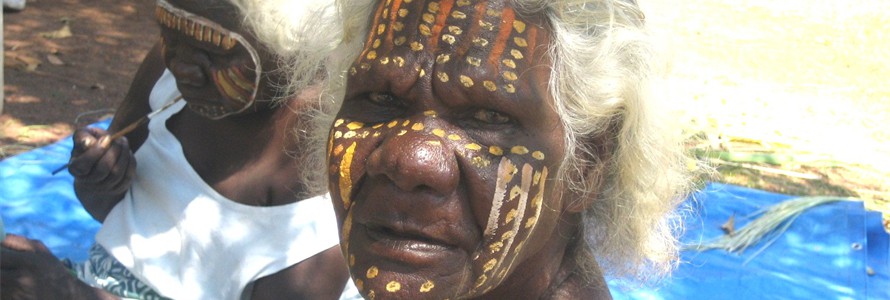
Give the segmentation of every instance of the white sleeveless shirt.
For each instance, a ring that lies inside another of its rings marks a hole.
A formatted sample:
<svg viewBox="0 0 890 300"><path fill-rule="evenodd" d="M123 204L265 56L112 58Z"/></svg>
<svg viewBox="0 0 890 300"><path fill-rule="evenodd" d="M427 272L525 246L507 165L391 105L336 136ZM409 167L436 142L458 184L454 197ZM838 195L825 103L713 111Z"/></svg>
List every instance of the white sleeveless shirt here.
<svg viewBox="0 0 890 300"><path fill-rule="evenodd" d="M328 194L280 206L264 207L243 205L222 196L204 182L186 160L179 142L166 127L166 120L186 105L182 101L150 119L148 138L135 154L138 165L133 184L122 201L113 208L96 236L97 242L140 279L161 295L175 299L240 299L246 287L257 279L278 272L339 243L335 216ZM151 109L156 109L179 96L172 74L166 70L150 94Z"/></svg>

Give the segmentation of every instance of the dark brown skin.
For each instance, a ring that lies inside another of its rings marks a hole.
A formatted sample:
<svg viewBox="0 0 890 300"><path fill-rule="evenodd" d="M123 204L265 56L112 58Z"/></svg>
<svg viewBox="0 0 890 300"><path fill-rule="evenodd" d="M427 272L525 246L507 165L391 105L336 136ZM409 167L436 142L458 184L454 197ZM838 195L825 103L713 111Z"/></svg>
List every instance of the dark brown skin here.
<svg viewBox="0 0 890 300"><path fill-rule="evenodd" d="M542 17L517 14L507 1L472 2L456 0L416 1L379 1L364 50L351 69L344 102L333 125L329 145L329 188L341 228L341 247L348 258L351 274L363 296L372 299L610 299L610 295L601 274L590 281L582 278L571 253L579 238L581 213L588 204L565 191L556 178L565 152L563 128L549 92L550 59L544 50L550 42L549 30Z"/></svg>
<svg viewBox="0 0 890 300"><path fill-rule="evenodd" d="M94 289L71 275L58 259L48 250L42 242L28 239L19 235L8 234L1 244L0 267L1 278L0 283L0 299L15 299L19 300L32 299L70 299L74 300L87 299L117 299L114 295L99 289Z"/></svg>
<svg viewBox="0 0 890 300"><path fill-rule="evenodd" d="M301 126L298 112L305 111L319 93L316 88L310 88L276 108L268 100L278 95L269 83L279 80L264 73L255 105L242 112L215 121L187 107L167 120L167 127L181 143L187 160L200 176L221 195L245 205L272 206L289 204L305 197L303 183L294 181L300 170L291 155L302 155L302 146L293 136L294 126ZM91 128L79 128L74 135L75 144L69 168L75 179L75 191L86 209L95 219L102 221L128 190L137 169L133 154L143 143L148 135L148 128L144 125L121 138L106 143L109 132L116 132L150 112L147 97L166 66L176 78L178 86L188 104L234 106L231 101L222 96L211 79L210 70L216 65L228 66L241 64L252 70L252 61L246 51L221 52L162 26L162 36L167 49L163 52L159 43L154 47L138 70L127 97L118 109L108 132ZM253 299L338 299L348 278L342 255L336 246L275 274L259 279L253 289ZM20 286L25 290L35 287L46 288L42 282L48 279L76 280L67 271L50 263L54 258L49 252L16 252L10 257L35 256L46 263L23 264L12 262L14 267L31 270L22 271L17 283L38 283ZM230 29L240 27L233 8L221 0L206 1L170 1L173 5L197 13ZM90 295L100 291L72 283L59 286L62 299ZM266 70L274 68L274 59L257 46ZM241 35L258 45L248 33L241 31ZM6 289L6 262L4 262L4 293ZM8 255L4 248L4 261Z"/></svg>

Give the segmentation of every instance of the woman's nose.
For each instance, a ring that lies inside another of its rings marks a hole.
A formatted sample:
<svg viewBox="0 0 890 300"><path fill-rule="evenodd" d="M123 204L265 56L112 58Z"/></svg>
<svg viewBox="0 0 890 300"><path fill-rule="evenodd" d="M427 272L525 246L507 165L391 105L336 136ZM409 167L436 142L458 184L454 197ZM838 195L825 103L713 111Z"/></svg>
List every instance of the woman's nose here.
<svg viewBox="0 0 890 300"><path fill-rule="evenodd" d="M410 132L402 135L393 135L387 138L369 156L367 162L367 172L369 176L387 176L396 186L405 191L416 191L429 189L445 196L456 188L460 177L459 170L454 151L438 137L421 132Z"/></svg>
<svg viewBox="0 0 890 300"><path fill-rule="evenodd" d="M208 83L208 80L204 70L210 65L210 60L206 53L202 51L185 47L180 47L169 63L168 67L179 83L196 87L201 87Z"/></svg>

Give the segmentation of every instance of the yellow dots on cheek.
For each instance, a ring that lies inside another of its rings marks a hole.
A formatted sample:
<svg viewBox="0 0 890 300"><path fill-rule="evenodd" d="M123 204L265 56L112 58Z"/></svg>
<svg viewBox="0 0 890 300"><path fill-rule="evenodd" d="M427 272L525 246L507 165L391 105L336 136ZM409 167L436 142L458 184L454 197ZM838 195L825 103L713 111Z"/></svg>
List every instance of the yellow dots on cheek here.
<svg viewBox="0 0 890 300"><path fill-rule="evenodd" d="M466 59L467 63L473 66L475 66L477 67L481 65L481 59L474 57L467 57Z"/></svg>
<svg viewBox="0 0 890 300"><path fill-rule="evenodd" d="M467 149L476 151L481 150L481 146L475 143L469 143L471 144L466 144L465 147Z"/></svg>
<svg viewBox="0 0 890 300"><path fill-rule="evenodd" d="M341 138L343 135L343 133L339 131L336 131L334 134L334 138L337 139Z"/></svg>
<svg viewBox="0 0 890 300"><path fill-rule="evenodd" d="M399 17L404 17L408 15L409 11L407 9L401 8L403 9L399 9L398 14Z"/></svg>
<svg viewBox="0 0 890 300"><path fill-rule="evenodd" d="M428 110L423 112L423 114L426 116L436 117L437 116L437 112L433 110Z"/></svg>
<svg viewBox="0 0 890 300"><path fill-rule="evenodd" d="M405 120L402 124L403 127L409 125L411 121L409 120Z"/></svg>
<svg viewBox="0 0 890 300"><path fill-rule="evenodd" d="M437 72L437 76L441 82L447 82L449 81L449 77L447 73L443 72L439 71L441 72Z"/></svg>
<svg viewBox="0 0 890 300"><path fill-rule="evenodd" d="M363 127L364 127L364 123L358 122L350 122L347 126L348 129L353 130L359 129Z"/></svg>
<svg viewBox="0 0 890 300"><path fill-rule="evenodd" d="M455 134L450 134L446 137L450 140L456 141L461 140L461 137L459 135Z"/></svg>
<svg viewBox="0 0 890 300"><path fill-rule="evenodd" d="M536 151L532 153L532 157L538 160L542 160L546 157L545 156L541 151Z"/></svg>
<svg viewBox="0 0 890 300"><path fill-rule="evenodd" d="M453 44L456 42L456 38L452 35L448 34L443 34L441 40L449 44Z"/></svg>
<svg viewBox="0 0 890 300"><path fill-rule="evenodd" d="M333 154L337 156L338 156L342 153L344 149L343 145L337 145L333 150Z"/></svg>
<svg viewBox="0 0 890 300"><path fill-rule="evenodd" d="M421 292L426 293L424 292L428 292L431 290L435 287L435 284L431 281L427 280L426 282L422 284L419 290Z"/></svg>
<svg viewBox="0 0 890 300"><path fill-rule="evenodd" d="M503 77L508 80L513 81L517 80L518 78L518 76L513 72L509 71L505 71L504 73L503 71Z"/></svg>
<svg viewBox="0 0 890 300"><path fill-rule="evenodd" d="M337 127L341 125L346 121L342 119L337 119L334 123L333 127Z"/></svg>
<svg viewBox="0 0 890 300"><path fill-rule="evenodd" d="M486 272L490 271L491 270L495 267L497 263L497 259L492 258L492 259L485 263L485 264L483 267L483 271Z"/></svg>
<svg viewBox="0 0 890 300"><path fill-rule="evenodd" d="M387 125L388 128L392 128L396 126L399 122L398 120L394 120L390 122Z"/></svg>
<svg viewBox="0 0 890 300"><path fill-rule="evenodd" d="M493 92L497 90L497 88L494 82L485 80L487 81L483 81L483 86L489 91Z"/></svg>
<svg viewBox="0 0 890 300"><path fill-rule="evenodd" d="M386 290L389 292L396 292L400 290L401 289L401 285L400 283L395 281L390 281L386 286Z"/></svg>
<svg viewBox="0 0 890 300"><path fill-rule="evenodd" d="M515 146L511 148L511 152L515 154L523 155L528 153L529 151L526 147L522 146Z"/></svg>
<svg viewBox="0 0 890 300"><path fill-rule="evenodd" d="M463 31L460 27L456 26L449 26L448 29L449 32L455 35L460 35L464 32Z"/></svg>
<svg viewBox="0 0 890 300"><path fill-rule="evenodd" d="M515 93L515 88L513 84L507 84L504 86L504 90L509 93Z"/></svg>
<svg viewBox="0 0 890 300"><path fill-rule="evenodd" d="M424 124L422 123L416 123L412 125L411 129L416 131L423 130L424 128Z"/></svg>
<svg viewBox="0 0 890 300"><path fill-rule="evenodd" d="M442 64L440 63L445 63L449 61L450 59L450 55L446 54L439 54L436 59L436 62Z"/></svg>
<svg viewBox="0 0 890 300"><path fill-rule="evenodd" d="M371 266L366 272L366 276L368 279L372 279L377 277L379 271L377 267L375 266Z"/></svg>
<svg viewBox="0 0 890 300"><path fill-rule="evenodd" d="M473 80L469 77L465 75L461 75L460 74L459 79L462 85L468 88L472 87L474 84Z"/></svg>
<svg viewBox="0 0 890 300"><path fill-rule="evenodd" d="M415 41L410 44L411 49L415 51L420 51L424 49L424 48L423 44L420 43Z"/></svg>
<svg viewBox="0 0 890 300"><path fill-rule="evenodd" d="M524 56L519 50L515 49L511 49L510 54L516 59L520 59L524 58Z"/></svg>
<svg viewBox="0 0 890 300"><path fill-rule="evenodd" d="M441 129L435 128L437 129L433 129L432 132L433 134L439 137L444 137L445 135L445 131Z"/></svg>
<svg viewBox="0 0 890 300"><path fill-rule="evenodd" d="M400 130L400 132L396 135L400 136L405 135L407 132L407 130Z"/></svg>
<svg viewBox="0 0 890 300"><path fill-rule="evenodd" d="M377 29L377 33L378 35L383 33L385 31L386 27L386 25L384 24L380 24Z"/></svg>

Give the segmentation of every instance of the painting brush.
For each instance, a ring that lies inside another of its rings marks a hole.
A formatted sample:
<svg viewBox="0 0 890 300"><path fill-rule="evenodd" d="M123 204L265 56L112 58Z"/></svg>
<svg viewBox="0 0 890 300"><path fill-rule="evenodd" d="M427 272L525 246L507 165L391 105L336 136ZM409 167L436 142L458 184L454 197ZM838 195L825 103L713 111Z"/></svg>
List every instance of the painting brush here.
<svg viewBox="0 0 890 300"><path fill-rule="evenodd" d="M125 127L109 136L100 140L101 145L104 149L110 142L127 134L131 132L140 126L146 123L154 116L170 107L183 98L180 96L171 101L160 108L156 110L151 112ZM68 167L70 163L66 163L66 164L53 171L51 175L54 175Z"/></svg>

